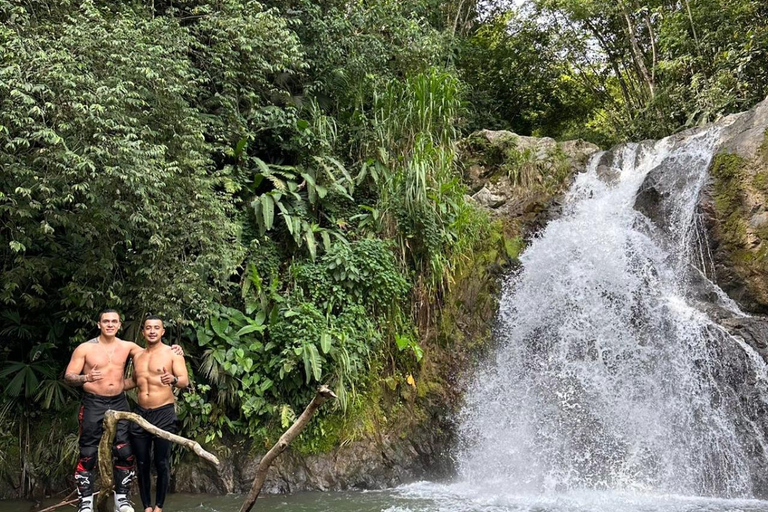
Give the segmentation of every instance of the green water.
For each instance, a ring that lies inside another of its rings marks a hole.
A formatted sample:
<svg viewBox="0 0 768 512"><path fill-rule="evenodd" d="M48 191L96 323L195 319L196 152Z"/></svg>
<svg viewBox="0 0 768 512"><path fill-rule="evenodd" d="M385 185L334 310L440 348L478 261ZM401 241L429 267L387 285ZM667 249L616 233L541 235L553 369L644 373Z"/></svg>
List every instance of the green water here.
<svg viewBox="0 0 768 512"><path fill-rule="evenodd" d="M740 499L724 499L607 491L585 491L546 495L505 493L503 489L492 487L483 489L462 484L442 484L421 482L386 491L309 493L264 496L258 500L253 512L768 512L768 501ZM207 495L171 494L167 500L164 512L237 512L243 501L243 495ZM0 512L26 512L35 510L28 501L0 501ZM55 504L58 500L46 500L45 506ZM71 512L74 508L64 507L57 510Z"/></svg>

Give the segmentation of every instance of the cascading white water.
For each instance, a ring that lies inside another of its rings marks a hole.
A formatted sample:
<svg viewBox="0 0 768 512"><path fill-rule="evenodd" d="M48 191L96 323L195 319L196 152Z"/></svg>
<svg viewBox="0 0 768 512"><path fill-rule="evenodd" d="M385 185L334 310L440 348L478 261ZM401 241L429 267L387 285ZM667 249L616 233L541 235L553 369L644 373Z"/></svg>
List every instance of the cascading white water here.
<svg viewBox="0 0 768 512"><path fill-rule="evenodd" d="M509 493L550 492L602 489L748 498L752 492L749 457L740 432L750 428L740 411L739 396L724 382L733 371L724 350L739 351L738 344L696 307L691 284L692 262L703 257L695 248L696 207L717 136L713 130L681 139L666 139L651 145L627 145L614 154L610 172L598 168L598 158L575 180L562 218L551 222L521 256L522 269L508 280L500 305L499 347L492 361L478 371L468 392L461 420L460 476L473 487ZM660 168L669 193L660 199L666 225L659 227L633 208L638 190L650 171ZM744 364L753 364L753 372L766 372L742 350ZM739 313L725 298L722 305Z"/></svg>

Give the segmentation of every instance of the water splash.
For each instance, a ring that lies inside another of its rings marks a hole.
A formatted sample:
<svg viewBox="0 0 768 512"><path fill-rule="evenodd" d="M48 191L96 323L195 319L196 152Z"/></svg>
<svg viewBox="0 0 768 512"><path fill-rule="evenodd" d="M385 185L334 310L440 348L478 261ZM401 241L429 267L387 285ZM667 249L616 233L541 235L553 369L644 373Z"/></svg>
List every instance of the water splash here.
<svg viewBox="0 0 768 512"><path fill-rule="evenodd" d="M570 492L581 489L631 491L748 498L752 493L749 459L740 431L761 432L743 414L738 394L726 382L757 361L743 353L732 355L738 344L695 305L696 287L710 287L729 310L741 314L717 287L705 279L706 257L701 250L696 208L718 134L712 130L684 138L668 138L653 144L628 144L608 155L598 155L571 188L563 217L550 223L522 255L522 270L508 280L500 304L499 347L494 359L478 372L468 393L461 421L460 476L472 486L512 493ZM657 218L654 222L634 208L639 189L651 182L658 197Z"/></svg>
<svg viewBox="0 0 768 512"><path fill-rule="evenodd" d="M652 495L645 493L605 491L574 491L550 494L517 494L489 493L468 484L455 484L445 485L428 482L418 482L397 489L394 495L419 503L403 510L398 507L393 508L391 512L618 512L765 512L768 508L766 502L756 500L704 498L667 494Z"/></svg>

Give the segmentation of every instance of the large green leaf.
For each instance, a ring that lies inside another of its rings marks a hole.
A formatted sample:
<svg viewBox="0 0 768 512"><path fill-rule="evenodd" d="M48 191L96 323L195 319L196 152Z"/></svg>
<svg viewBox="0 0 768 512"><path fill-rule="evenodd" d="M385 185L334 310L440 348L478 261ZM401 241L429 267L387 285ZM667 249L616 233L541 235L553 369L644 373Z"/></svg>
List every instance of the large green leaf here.
<svg viewBox="0 0 768 512"><path fill-rule="evenodd" d="M328 354L331 348L331 335L327 332L323 332L320 337L320 343L321 349L324 354Z"/></svg>
<svg viewBox="0 0 768 512"><path fill-rule="evenodd" d="M275 209L275 203L273 199L269 194L264 194L261 198L263 221L266 230L271 230L273 226L274 221Z"/></svg>
<svg viewBox="0 0 768 512"><path fill-rule="evenodd" d="M315 236L311 230L307 229L304 235L307 245L308 251L309 249L311 259L314 261L316 258L317 252L317 248Z"/></svg>
<svg viewBox="0 0 768 512"><path fill-rule="evenodd" d="M196 332L197 333L198 343L201 347L207 344L211 341L212 337L209 331L208 331L203 327L199 327Z"/></svg>
<svg viewBox="0 0 768 512"><path fill-rule="evenodd" d="M323 243L323 247L326 252L330 251L331 247L331 243L330 236L327 230L323 230L322 232L321 230L321 236Z"/></svg>
<svg viewBox="0 0 768 512"><path fill-rule="evenodd" d="M308 385L313 377L316 381L320 381L322 374L322 361L315 345L307 342L303 347L302 355L305 369L306 381Z"/></svg>
<svg viewBox="0 0 768 512"><path fill-rule="evenodd" d="M228 329L230 325L228 320L223 317L215 316L210 318L210 322L211 326L216 334L221 337L225 337Z"/></svg>
<svg viewBox="0 0 768 512"><path fill-rule="evenodd" d="M21 395L22 390L24 390L24 397L31 397L34 395L38 388L39 381L35 373L30 365L22 363L20 367L17 363L13 365L17 370L14 376L8 384L5 390L5 394L11 397L17 397Z"/></svg>
<svg viewBox="0 0 768 512"><path fill-rule="evenodd" d="M261 310L256 315L253 319L253 323L259 325L263 324L266 318L266 314L265 311Z"/></svg>
<svg viewBox="0 0 768 512"><path fill-rule="evenodd" d="M295 228L294 217L284 212L282 215L289 233L295 238L295 234L294 230ZM282 207L283 206L279 204L279 206L281 206Z"/></svg>
<svg viewBox="0 0 768 512"><path fill-rule="evenodd" d="M27 366L26 363L15 361L8 361L0 372L0 378L4 378L21 371Z"/></svg>
<svg viewBox="0 0 768 512"><path fill-rule="evenodd" d="M243 327L237 332L237 336L241 336L255 332L259 332L259 333L263 332L266 328L266 326L257 324L251 324Z"/></svg>

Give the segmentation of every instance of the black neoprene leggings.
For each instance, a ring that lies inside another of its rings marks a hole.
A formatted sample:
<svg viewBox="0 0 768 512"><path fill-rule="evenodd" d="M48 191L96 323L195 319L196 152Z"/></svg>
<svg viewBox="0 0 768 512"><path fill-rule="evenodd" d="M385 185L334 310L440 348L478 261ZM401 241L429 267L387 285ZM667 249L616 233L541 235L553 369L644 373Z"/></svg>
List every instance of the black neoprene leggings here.
<svg viewBox="0 0 768 512"><path fill-rule="evenodd" d="M170 481L170 468L169 459L172 445L169 441L153 436L133 422L130 427L131 442L137 463L137 469L140 494L144 508L152 507L151 496L151 451L154 450L154 464L157 474L155 506L162 508L164 504ZM173 433L178 432L178 424L173 404L168 404L157 408L147 409L136 405L135 412L140 416L161 429Z"/></svg>
<svg viewBox="0 0 768 512"><path fill-rule="evenodd" d="M157 473L156 494L155 506L162 508L168 490L170 477L170 464L171 442L157 437L142 437L133 438L132 442L137 464L138 481L142 503L144 508L152 507L151 494L151 463L150 450L154 446L154 465Z"/></svg>

